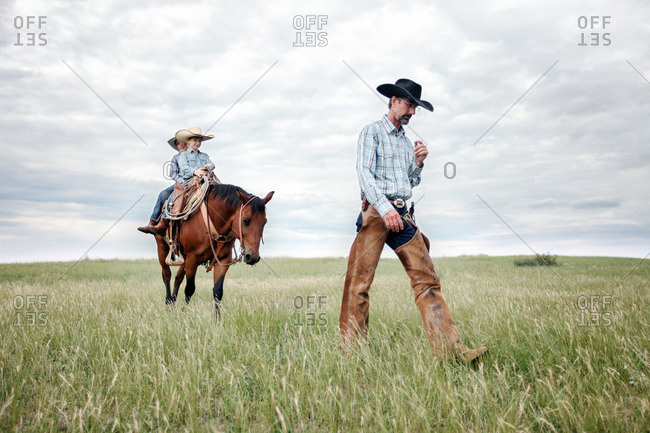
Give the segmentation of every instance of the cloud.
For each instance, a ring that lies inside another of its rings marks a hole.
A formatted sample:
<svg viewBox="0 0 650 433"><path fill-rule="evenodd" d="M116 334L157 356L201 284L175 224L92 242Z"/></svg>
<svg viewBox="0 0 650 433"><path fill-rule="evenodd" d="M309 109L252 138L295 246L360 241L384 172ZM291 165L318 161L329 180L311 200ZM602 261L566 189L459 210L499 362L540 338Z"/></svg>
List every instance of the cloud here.
<svg viewBox="0 0 650 433"><path fill-rule="evenodd" d="M615 208L620 206L620 200L583 200L583 201L573 204L573 207L577 209L594 209L611 208Z"/></svg>
<svg viewBox="0 0 650 433"><path fill-rule="evenodd" d="M650 79L648 29L643 18L648 7L627 1L609 4L492 1L433 5L422 0L401 4L387 2L284 4L259 3L237 4L108 1L100 4L38 0L2 4L2 16L47 15L45 47L13 47L17 32L9 19L1 22L3 63L0 67L0 129L3 133L0 246L0 261L64 259L74 261L144 194L144 198L91 250L91 257L154 257L153 240L134 229L146 222L158 192L170 183L161 176L164 163L174 154L165 141L178 129L190 126L211 127L216 139L204 144L224 182L238 184L256 195L277 191L269 207L264 252L280 256L346 256L354 235L359 193L355 168L357 136L362 127L385 113L385 100L372 92L377 85L407 76L423 84L423 97L435 105L435 113L418 112L406 133L412 140L421 136L431 148L420 186L414 190L418 223L432 239L436 255L526 253L527 248L476 195L480 196L531 245L560 254L645 256L650 248L647 227L648 203L650 85L634 68ZM327 47L295 48L294 16L326 14ZM579 15L611 15L611 46L578 46L582 34L605 30L577 28Z"/></svg>

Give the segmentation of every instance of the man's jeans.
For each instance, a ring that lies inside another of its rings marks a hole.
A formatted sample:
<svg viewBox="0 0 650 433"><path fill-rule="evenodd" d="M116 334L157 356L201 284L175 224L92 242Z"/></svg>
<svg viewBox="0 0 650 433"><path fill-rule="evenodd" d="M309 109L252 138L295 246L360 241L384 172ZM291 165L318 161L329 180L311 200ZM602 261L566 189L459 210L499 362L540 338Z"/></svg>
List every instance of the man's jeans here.
<svg viewBox="0 0 650 433"><path fill-rule="evenodd" d="M164 203L167 200L174 190L174 185L172 185L160 192L158 196L157 201L154 207L154 209L150 219L154 221L158 221L160 217Z"/></svg>
<svg viewBox="0 0 650 433"><path fill-rule="evenodd" d="M385 243L392 249L394 250L407 243L415 236L417 229L414 225L402 218L402 222L405 228L397 232L389 231L389 233ZM396 211L402 216L408 213L407 207L399 208L393 206ZM356 222L357 232L361 229L362 223L362 214L360 213Z"/></svg>

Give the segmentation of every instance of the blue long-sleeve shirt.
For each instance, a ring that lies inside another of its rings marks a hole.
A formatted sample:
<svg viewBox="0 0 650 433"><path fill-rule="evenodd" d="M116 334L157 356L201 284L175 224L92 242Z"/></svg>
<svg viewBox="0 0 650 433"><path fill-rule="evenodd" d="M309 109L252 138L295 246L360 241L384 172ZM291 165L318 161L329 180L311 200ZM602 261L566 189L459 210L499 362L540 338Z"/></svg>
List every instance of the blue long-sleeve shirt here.
<svg viewBox="0 0 650 433"><path fill-rule="evenodd" d="M413 146L410 140L406 137L403 126L398 129L389 120L386 114L381 119L366 126L362 130L358 139L357 160L356 165L362 198L366 196L369 203L383 216L394 209L388 200L402 199L407 201L412 195L412 188L420 184L422 167L417 167Z"/></svg>
<svg viewBox="0 0 650 433"><path fill-rule="evenodd" d="M180 153L178 153L173 156L171 160L171 164L169 170L169 174L170 178L176 182L182 182L183 178L180 172L179 163L179 159Z"/></svg>
<svg viewBox="0 0 650 433"><path fill-rule="evenodd" d="M211 169L214 170L215 166L212 162L207 154L198 150L195 152L189 149L180 154L178 159L180 175L184 181L185 180L192 178L195 170L202 168L207 164L211 164Z"/></svg>

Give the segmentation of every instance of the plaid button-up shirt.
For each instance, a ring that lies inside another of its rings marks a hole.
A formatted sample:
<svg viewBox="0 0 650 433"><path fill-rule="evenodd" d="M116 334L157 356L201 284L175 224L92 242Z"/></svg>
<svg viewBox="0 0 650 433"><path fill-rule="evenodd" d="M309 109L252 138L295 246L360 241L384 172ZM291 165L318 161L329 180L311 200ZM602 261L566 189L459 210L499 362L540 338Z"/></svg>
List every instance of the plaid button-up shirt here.
<svg viewBox="0 0 650 433"><path fill-rule="evenodd" d="M183 179L186 180L192 178L194 171L205 166L208 162L211 166L212 170L214 170L215 166L212 162L207 154L198 150L195 152L189 149L180 154L178 161L179 165L179 172Z"/></svg>
<svg viewBox="0 0 650 433"><path fill-rule="evenodd" d="M357 154L357 170L362 200L365 195L369 203L383 216L394 208L388 200L402 199L407 201L412 195L412 188L420 184L422 167L418 167L416 163L413 145L406 136L402 125L398 131L385 114L381 119L364 127L359 136Z"/></svg>

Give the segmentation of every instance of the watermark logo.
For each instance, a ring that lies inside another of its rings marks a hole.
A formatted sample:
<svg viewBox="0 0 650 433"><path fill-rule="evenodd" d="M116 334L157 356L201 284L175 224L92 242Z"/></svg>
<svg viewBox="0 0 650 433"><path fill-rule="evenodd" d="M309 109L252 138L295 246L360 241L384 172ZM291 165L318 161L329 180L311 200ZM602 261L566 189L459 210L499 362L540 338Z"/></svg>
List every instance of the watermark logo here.
<svg viewBox="0 0 650 433"><path fill-rule="evenodd" d="M456 166L454 162L446 162L444 166L443 173L444 171L444 177L448 179L454 179L456 176Z"/></svg>
<svg viewBox="0 0 650 433"><path fill-rule="evenodd" d="M328 21L328 15L296 15L293 19L293 26L296 31L296 39L292 46L297 47L325 47L328 43L327 37L328 33L323 30Z"/></svg>
<svg viewBox="0 0 650 433"><path fill-rule="evenodd" d="M608 309L612 302L612 295L596 295L586 296L582 295L577 298L577 305L580 310L580 315L578 321L578 326L587 327L605 326L606 327L611 326L612 320L612 313Z"/></svg>
<svg viewBox="0 0 650 433"><path fill-rule="evenodd" d="M612 33L606 32L607 26L611 25L611 16L580 16L578 19L578 27L581 31L578 46L609 46L612 42L610 37Z"/></svg>
<svg viewBox="0 0 650 433"><path fill-rule="evenodd" d="M48 295L16 295L13 300L13 305L15 312L15 319L14 326L46 326L48 322L46 308L48 300Z"/></svg>
<svg viewBox="0 0 650 433"><path fill-rule="evenodd" d="M175 180L172 176L172 172L173 162L171 161L166 161L163 165L163 177L168 180Z"/></svg>
<svg viewBox="0 0 650 433"><path fill-rule="evenodd" d="M313 295L309 295L305 297L299 296L294 297L293 305L295 310L295 321L294 325L299 326L327 326L327 321L326 314L323 310L327 302L327 296L321 295L317 296Z"/></svg>
<svg viewBox="0 0 650 433"><path fill-rule="evenodd" d="M45 46L47 43L47 33L43 31L45 28L47 16L15 16L13 20L13 25L17 32L14 46Z"/></svg>

